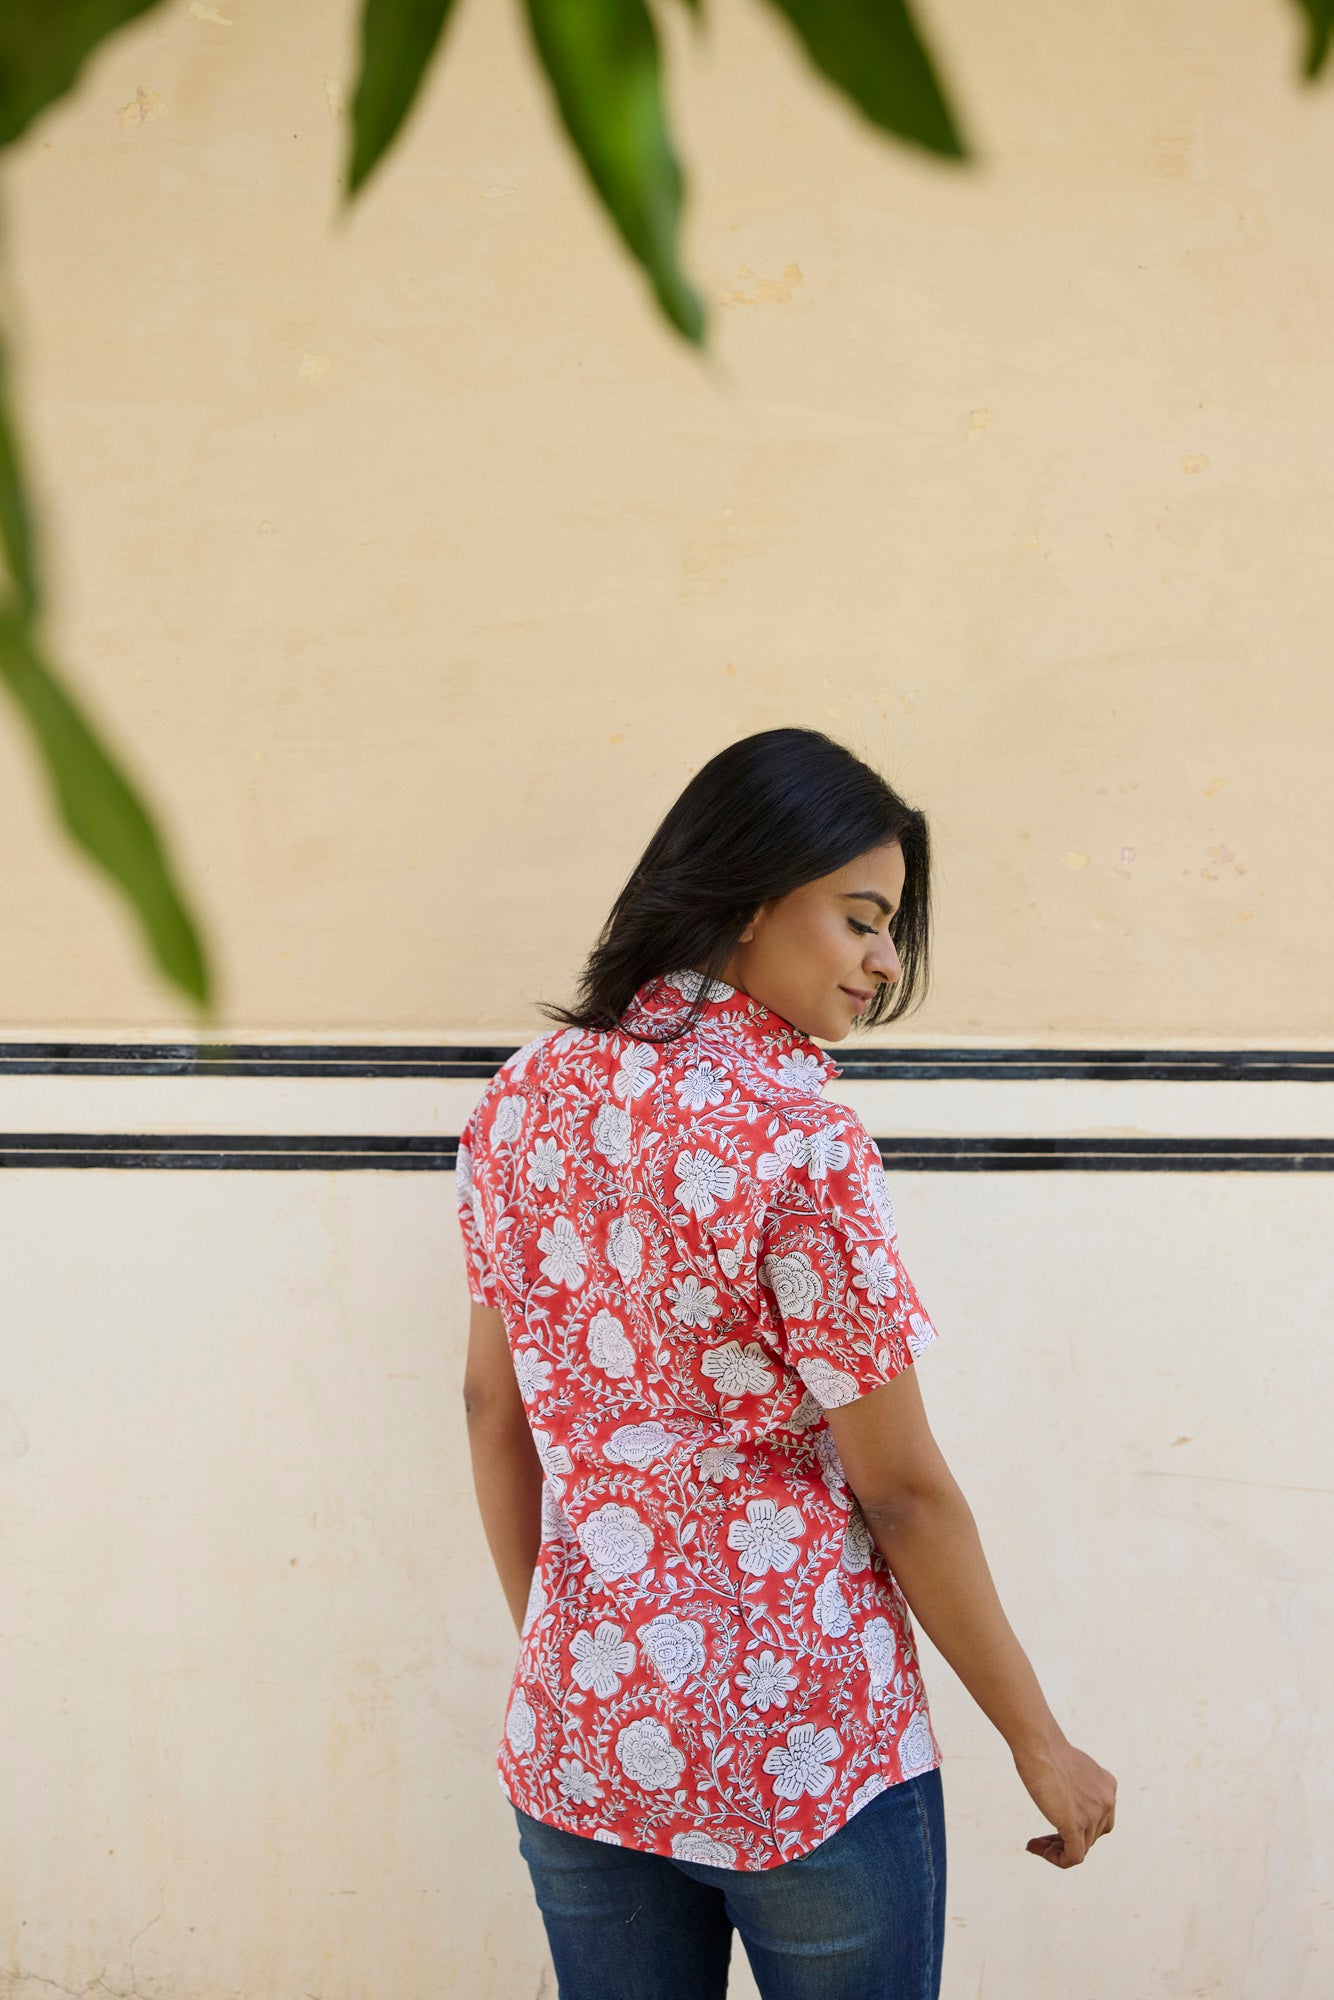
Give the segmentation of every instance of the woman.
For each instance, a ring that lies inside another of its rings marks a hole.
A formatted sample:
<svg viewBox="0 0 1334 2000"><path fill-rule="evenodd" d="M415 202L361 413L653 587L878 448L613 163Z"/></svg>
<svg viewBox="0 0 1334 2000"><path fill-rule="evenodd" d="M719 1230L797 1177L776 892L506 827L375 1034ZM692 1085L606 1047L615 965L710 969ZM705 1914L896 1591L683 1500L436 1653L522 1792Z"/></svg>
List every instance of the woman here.
<svg viewBox="0 0 1334 2000"><path fill-rule="evenodd" d="M913 1614L1010 1746L1020 1779L1053 1828L1027 1849L1065 1869L1114 1824L1115 1780L1064 1737L998 1601L970 1510L930 1434L912 1364L937 1336L903 1265L879 1154L856 1114L821 1095L837 1067L818 1043L902 1014L925 983L930 935L927 821L850 752L815 731L777 728L732 744L697 773L664 819L614 906L586 966L578 1005L499 1068L461 1137L457 1181L473 1311L464 1391L479 1511L521 1641L497 1766L550 1942L562 2000L723 2000L735 1928L765 2000L934 2000L940 1985L946 1872L940 1761L913 1641Z"/></svg>

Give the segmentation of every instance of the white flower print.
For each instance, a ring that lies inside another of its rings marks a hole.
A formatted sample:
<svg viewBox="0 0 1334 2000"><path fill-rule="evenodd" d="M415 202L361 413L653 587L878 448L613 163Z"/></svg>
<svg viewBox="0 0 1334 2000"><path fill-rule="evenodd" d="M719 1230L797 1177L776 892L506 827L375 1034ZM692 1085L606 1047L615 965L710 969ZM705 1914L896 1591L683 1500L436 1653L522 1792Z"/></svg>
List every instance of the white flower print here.
<svg viewBox="0 0 1334 2000"><path fill-rule="evenodd" d="M737 1450L732 1444L704 1448L696 1457L695 1462L703 1479L717 1483L740 1475L740 1462Z"/></svg>
<svg viewBox="0 0 1334 2000"><path fill-rule="evenodd" d="M842 1406L857 1399L859 1394L858 1384L854 1377L837 1369L822 1356L800 1358L796 1364L797 1373L824 1410Z"/></svg>
<svg viewBox="0 0 1334 2000"><path fill-rule="evenodd" d="M587 1559L603 1580L610 1580L643 1570L647 1565L654 1539L651 1527L631 1508L609 1502L594 1510L575 1532Z"/></svg>
<svg viewBox="0 0 1334 2000"><path fill-rule="evenodd" d="M743 1351L738 1342L730 1341L705 1353L701 1364L704 1374L717 1382L720 1393L726 1396L756 1395L767 1394L773 1388L775 1379L763 1348L752 1341Z"/></svg>
<svg viewBox="0 0 1334 2000"><path fill-rule="evenodd" d="M592 1692L600 1699L610 1698L619 1692L622 1678L633 1670L636 1657L636 1647L625 1638L622 1627L610 1621L602 1621L592 1633L586 1630L577 1631L571 1641L572 1667L570 1676L579 1687Z"/></svg>
<svg viewBox="0 0 1334 2000"><path fill-rule="evenodd" d="M639 1629L638 1636L641 1645L666 1683L674 1692L679 1691L689 1677L702 1671L705 1665L704 1630L700 1622L663 1613Z"/></svg>
<svg viewBox="0 0 1334 2000"><path fill-rule="evenodd" d="M897 1254L881 1155L852 1107L830 1102L831 1055L744 994L722 986L689 1038L653 1043L687 1007L680 991L655 978L615 1033L553 1030L499 1070L461 1139L455 1182L468 1266L507 1303L514 1377L540 1468L541 1545L519 1597L518 1667L499 1716L500 1789L515 1805L622 1849L648 1840L705 1880L802 1856L870 1801L939 1761L904 1605L850 1486L835 1440L836 1409L900 1370L936 1333ZM744 1619L717 1616L727 1574Z"/></svg>
<svg viewBox="0 0 1334 2000"><path fill-rule="evenodd" d="M830 1170L841 1170L850 1160L850 1148L838 1135L844 1130L844 1124L840 1123L830 1128L821 1128L809 1136L807 1156L803 1163L812 1179L824 1178Z"/></svg>
<svg viewBox="0 0 1334 2000"><path fill-rule="evenodd" d="M654 1420L637 1424L623 1425L611 1434L603 1446L603 1455L614 1462L630 1464L640 1470L673 1449L674 1440L672 1434L659 1422Z"/></svg>
<svg viewBox="0 0 1334 2000"><path fill-rule="evenodd" d="M515 1373L522 1397L527 1402L550 1388L550 1363L536 1348L524 1347L516 1350L513 1357Z"/></svg>
<svg viewBox="0 0 1334 2000"><path fill-rule="evenodd" d="M809 1389L806 1389L788 1421L787 1427L791 1430L800 1433L822 1420L823 1412L820 1405Z"/></svg>
<svg viewBox="0 0 1334 2000"><path fill-rule="evenodd" d="M938 1337L937 1332L925 1314L915 1311L909 1314L909 1330L906 1337L910 1354L916 1359L932 1341Z"/></svg>
<svg viewBox="0 0 1334 2000"><path fill-rule="evenodd" d="M541 1495L541 1538L547 1541L563 1540L569 1541L574 1539L574 1532L549 1481L544 1479Z"/></svg>
<svg viewBox="0 0 1334 2000"><path fill-rule="evenodd" d="M870 1673L872 1693L877 1696L882 1694L893 1678L895 1669L895 1645L892 1631L887 1619L880 1615L868 1621L861 1631L861 1642Z"/></svg>
<svg viewBox="0 0 1334 2000"><path fill-rule="evenodd" d="M779 1060L776 1079L781 1085L817 1095L822 1091L826 1075L824 1061L818 1056L791 1050Z"/></svg>
<svg viewBox="0 0 1334 2000"><path fill-rule="evenodd" d="M547 1599L541 1576L540 1567L534 1567L521 1628L521 1637L526 1635L546 1609Z"/></svg>
<svg viewBox="0 0 1334 2000"><path fill-rule="evenodd" d="M722 1309L716 1302L716 1290L712 1287L703 1285L697 1276L686 1275L667 1288L666 1296L671 1303L673 1316L682 1325L706 1328Z"/></svg>
<svg viewBox="0 0 1334 2000"><path fill-rule="evenodd" d="M671 1837L672 1856L677 1859L729 1868L735 1867L737 1850L730 1844L714 1839L700 1829L674 1833Z"/></svg>
<svg viewBox="0 0 1334 2000"><path fill-rule="evenodd" d="M879 1773L873 1773L853 1793L847 1807L847 1817L851 1817L874 1798L888 1789L888 1781Z"/></svg>
<svg viewBox="0 0 1334 2000"><path fill-rule="evenodd" d="M539 1237L539 1247L544 1253L540 1265L543 1275L554 1282L562 1283L572 1290L583 1285L588 1254L572 1222L568 1217L554 1217L549 1227L542 1228Z"/></svg>
<svg viewBox="0 0 1334 2000"><path fill-rule="evenodd" d="M675 1745L665 1724L651 1717L641 1717L624 1726L618 1734L615 1747L616 1756L627 1776L645 1789L666 1789L676 1784L685 1765L685 1756Z"/></svg>
<svg viewBox="0 0 1334 2000"><path fill-rule="evenodd" d="M594 1147L613 1165L626 1165L630 1158L631 1119L627 1109L617 1104L603 1104L592 1123L591 1136Z"/></svg>
<svg viewBox="0 0 1334 2000"><path fill-rule="evenodd" d="M533 1750L536 1740L536 1719L535 1714L523 1690L519 1689L515 1693L509 1709L505 1727L506 1735L514 1752L522 1756Z"/></svg>
<svg viewBox="0 0 1334 2000"><path fill-rule="evenodd" d="M600 1309L594 1316L587 1333L587 1346L590 1360L607 1375L618 1378L633 1374L635 1370L635 1353L620 1321L608 1310Z"/></svg>
<svg viewBox="0 0 1334 2000"><path fill-rule="evenodd" d="M926 1714L920 1710L915 1712L910 1723L900 1738L898 1746L901 1774L905 1780L933 1767L935 1752L929 1723Z"/></svg>
<svg viewBox="0 0 1334 2000"><path fill-rule="evenodd" d="M737 1684L742 1690L742 1706L767 1712L771 1706L785 1707L790 1693L799 1685L799 1678L792 1668L792 1663L767 1649L756 1655L749 1656L745 1662L742 1675L737 1677Z"/></svg>
<svg viewBox="0 0 1334 2000"><path fill-rule="evenodd" d="M897 1234L894 1210L887 1179L882 1165L876 1163L868 1169L866 1178L870 1197L885 1231L886 1236L891 1245L895 1243Z"/></svg>
<svg viewBox="0 0 1334 2000"><path fill-rule="evenodd" d="M825 1425L815 1435L813 1442L821 1476L830 1493L843 1506L850 1505L846 1477L832 1432Z"/></svg>
<svg viewBox="0 0 1334 2000"><path fill-rule="evenodd" d="M500 1097L490 1131L491 1142L495 1144L506 1144L518 1138L523 1126L527 1100L521 1095L515 1094Z"/></svg>
<svg viewBox="0 0 1334 2000"><path fill-rule="evenodd" d="M816 1621L827 1636L836 1638L844 1636L851 1627L851 1615L841 1591L837 1570L830 1570L814 1594L813 1605Z"/></svg>
<svg viewBox="0 0 1334 2000"><path fill-rule="evenodd" d="M613 1094L619 1099L636 1100L651 1086L658 1057L658 1050L638 1042L631 1042L625 1050L612 1081Z"/></svg>
<svg viewBox="0 0 1334 2000"><path fill-rule="evenodd" d="M676 1199L684 1207L702 1220L714 1212L719 1200L729 1201L735 1192L737 1168L727 1166L703 1147L693 1151L687 1150L678 1155L675 1164L677 1178Z"/></svg>
<svg viewBox="0 0 1334 2000"><path fill-rule="evenodd" d="M740 1551L739 1567L753 1575L763 1575L772 1569L787 1570L799 1557L799 1548L795 1538L804 1532L805 1522L797 1508L787 1505L780 1510L776 1501L770 1497L747 1502L747 1521L733 1520L729 1526L727 1539L729 1548Z"/></svg>
<svg viewBox="0 0 1334 2000"><path fill-rule="evenodd" d="M791 1167L804 1165L808 1156L808 1136L800 1130L788 1130L778 1135L773 1150L762 1153L758 1159L756 1169L759 1181L766 1182L777 1178Z"/></svg>
<svg viewBox="0 0 1334 2000"><path fill-rule="evenodd" d="M853 1253L853 1261L858 1273L851 1279L854 1286L866 1292L868 1303L878 1306L897 1293L897 1279L888 1255L883 1248L858 1248Z"/></svg>
<svg viewBox="0 0 1334 2000"><path fill-rule="evenodd" d="M511 1082L520 1081L532 1058L543 1044L555 1035L555 1030L548 1030L531 1040L520 1048L502 1064L498 1074Z"/></svg>
<svg viewBox="0 0 1334 2000"><path fill-rule="evenodd" d="M783 1319L807 1320L813 1317L813 1307L822 1294L820 1278L805 1253L797 1251L784 1256L769 1254L762 1261L760 1271L761 1281L774 1292Z"/></svg>
<svg viewBox="0 0 1334 2000"><path fill-rule="evenodd" d="M558 1765L555 1773L557 1785L565 1798L572 1803L582 1805L589 1804L602 1797L602 1790L593 1776L576 1757L564 1757Z"/></svg>
<svg viewBox="0 0 1334 2000"><path fill-rule="evenodd" d="M854 1505L845 1529L841 1560L844 1568L851 1574L860 1574L872 1565L872 1542L869 1530L860 1509Z"/></svg>
<svg viewBox="0 0 1334 2000"><path fill-rule="evenodd" d="M763 1770L774 1778L773 1789L777 1795L786 1799L796 1799L804 1792L815 1798L827 1791L833 1779L833 1762L842 1752L842 1741L831 1727L817 1731L814 1724L798 1724L787 1732L786 1747L771 1748L764 1760Z"/></svg>
<svg viewBox="0 0 1334 2000"><path fill-rule="evenodd" d="M526 1178L536 1189L550 1190L558 1186L563 1176L565 1155L554 1139L545 1138L538 1141L527 1155Z"/></svg>
<svg viewBox="0 0 1334 2000"><path fill-rule="evenodd" d="M573 1469L569 1451L562 1445L553 1445L550 1433L546 1429L535 1428L532 1432L534 1444L543 1469L553 1492L558 1499L563 1495L565 1488L564 1474L570 1473Z"/></svg>
<svg viewBox="0 0 1334 2000"><path fill-rule="evenodd" d="M610 1225L607 1256L623 1281L628 1282L639 1275L641 1268L643 1239L639 1230L625 1216L617 1216Z"/></svg>
<svg viewBox="0 0 1334 2000"><path fill-rule="evenodd" d="M692 968L664 974L665 982L683 995L689 1001L693 1001L706 983L702 974ZM723 1000L731 997L737 989L717 979L707 981L707 998L711 1001Z"/></svg>
<svg viewBox="0 0 1334 2000"><path fill-rule="evenodd" d="M697 1114L707 1106L722 1104L726 1094L727 1073L716 1067L706 1059L702 1059L686 1071L676 1088L676 1095L682 1106Z"/></svg>

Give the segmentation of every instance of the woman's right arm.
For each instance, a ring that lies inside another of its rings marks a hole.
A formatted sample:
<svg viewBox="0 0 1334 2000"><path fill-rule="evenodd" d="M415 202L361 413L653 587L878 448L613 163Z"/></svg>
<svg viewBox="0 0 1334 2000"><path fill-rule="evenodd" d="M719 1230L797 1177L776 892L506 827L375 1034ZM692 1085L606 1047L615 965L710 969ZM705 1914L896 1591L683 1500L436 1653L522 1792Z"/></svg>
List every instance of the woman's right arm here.
<svg viewBox="0 0 1334 2000"><path fill-rule="evenodd" d="M894 1575L914 1617L1008 1744L1022 1783L1057 1833L1034 1836L1026 1848L1062 1868L1079 1864L1096 1838L1114 1826L1116 1781L1106 1770L1068 1741L1050 1711L1034 1671L1002 1609L969 1504L951 1474L927 1423L914 1364L883 1386L825 1413L845 1474L878 1549Z"/></svg>

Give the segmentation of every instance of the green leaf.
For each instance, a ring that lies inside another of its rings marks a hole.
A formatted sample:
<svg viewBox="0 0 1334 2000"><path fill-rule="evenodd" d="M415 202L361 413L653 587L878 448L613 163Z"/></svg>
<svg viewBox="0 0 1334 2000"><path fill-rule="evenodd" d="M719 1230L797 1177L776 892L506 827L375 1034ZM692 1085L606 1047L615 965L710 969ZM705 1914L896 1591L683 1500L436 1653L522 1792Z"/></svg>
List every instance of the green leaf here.
<svg viewBox="0 0 1334 2000"><path fill-rule="evenodd" d="M7 355L0 340L0 543L5 557L12 596L20 616L28 618L35 612L38 601L33 529L24 494L18 447L10 418Z"/></svg>
<svg viewBox="0 0 1334 2000"><path fill-rule="evenodd" d="M560 115L605 206L631 252L643 267L666 318L690 341L700 343L704 328L704 307L676 264L676 243L684 181L667 131L662 100L656 32L643 0L525 0L536 48L554 91Z"/></svg>
<svg viewBox="0 0 1334 2000"><path fill-rule="evenodd" d="M86 57L106 37L154 5L160 0L0 0L0 147L21 136L36 115L72 85Z"/></svg>
<svg viewBox="0 0 1334 2000"><path fill-rule="evenodd" d="M27 719L43 756L61 818L75 841L121 886L142 925L155 958L168 977L207 1008L209 1004L209 980L199 939L172 878L161 842L148 813L40 655L26 620L19 614L0 615L0 674Z"/></svg>
<svg viewBox="0 0 1334 2000"><path fill-rule="evenodd" d="M418 91L442 34L453 0L365 0L361 20L361 65L352 105L352 134L347 193L350 200L388 149L400 129Z"/></svg>
<svg viewBox="0 0 1334 2000"><path fill-rule="evenodd" d="M1304 73L1309 79L1319 75L1327 57L1334 32L1334 0L1297 0L1309 21L1309 38Z"/></svg>
<svg viewBox="0 0 1334 2000"><path fill-rule="evenodd" d="M948 158L965 158L967 151L929 55L917 31L904 0L770 0L796 30L814 64L857 105L869 120L901 139Z"/></svg>
<svg viewBox="0 0 1334 2000"><path fill-rule="evenodd" d="M24 491L21 462L10 411L5 347L0 339L0 535L8 571L8 590L0 604L0 675L32 729L63 821L77 843L122 886L145 929L153 951L165 974L207 1008L209 1004L209 981L199 940L174 883L159 838L148 813L44 660L33 630L38 597L33 558L33 529Z"/></svg>

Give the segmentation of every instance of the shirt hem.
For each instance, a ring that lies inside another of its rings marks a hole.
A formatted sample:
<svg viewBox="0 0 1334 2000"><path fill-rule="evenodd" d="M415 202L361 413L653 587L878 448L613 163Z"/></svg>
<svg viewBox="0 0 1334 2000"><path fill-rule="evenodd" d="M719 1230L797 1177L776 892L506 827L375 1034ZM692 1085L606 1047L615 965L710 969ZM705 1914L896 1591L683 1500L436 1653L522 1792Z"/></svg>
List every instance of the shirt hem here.
<svg viewBox="0 0 1334 2000"><path fill-rule="evenodd" d="M713 1868L719 1875L764 1873L799 1860L823 1846L853 1821L874 1799L868 1799L855 1812L847 1813L843 1819L805 1847L751 1867L734 1868L724 1865L693 1861L693 1857L673 1855L669 1844L645 1847L618 1837L613 1844L629 1851L655 1855L668 1860L690 1859L693 1865ZM514 1809L552 1829L597 1844L597 1829L567 1825L543 1811L533 1811L516 1798L498 1764L497 1775L502 1794ZM867 1774L885 1777L884 1791L890 1791L941 1768L944 1761L942 1753L929 1764L907 1777L889 1778L884 1772Z"/></svg>

